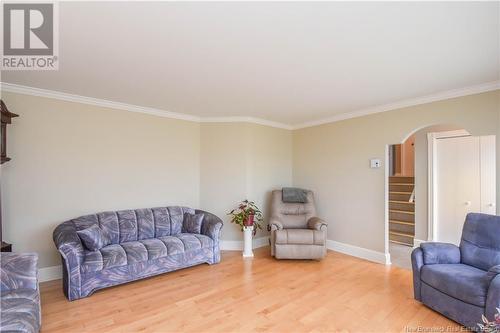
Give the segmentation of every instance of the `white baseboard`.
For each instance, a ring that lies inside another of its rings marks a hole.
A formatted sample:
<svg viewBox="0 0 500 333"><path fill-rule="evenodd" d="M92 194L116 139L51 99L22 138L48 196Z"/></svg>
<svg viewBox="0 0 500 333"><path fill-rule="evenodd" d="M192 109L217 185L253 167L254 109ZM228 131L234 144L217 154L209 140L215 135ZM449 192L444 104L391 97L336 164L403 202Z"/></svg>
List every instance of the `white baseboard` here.
<svg viewBox="0 0 500 333"><path fill-rule="evenodd" d="M263 237L257 238L253 240L253 248L258 248L268 246L270 245L269 240L269 236L267 236Z"/></svg>
<svg viewBox="0 0 500 333"><path fill-rule="evenodd" d="M387 254L364 248L331 240L327 240L327 249L360 258L374 262L379 263L386 265L391 265L390 254Z"/></svg>
<svg viewBox="0 0 500 333"><path fill-rule="evenodd" d="M420 244L427 242L427 241L414 238L414 245L413 247L415 248L420 247Z"/></svg>
<svg viewBox="0 0 500 333"><path fill-rule="evenodd" d="M38 269L38 274L39 282L44 282L59 279L63 278L62 277L62 268L63 267L61 265L53 266Z"/></svg>
<svg viewBox="0 0 500 333"><path fill-rule="evenodd" d="M242 251L243 249L243 241L220 240L220 246L221 250L230 251ZM264 236L266 237L262 237L253 239L253 249L267 246L269 245L269 236Z"/></svg>

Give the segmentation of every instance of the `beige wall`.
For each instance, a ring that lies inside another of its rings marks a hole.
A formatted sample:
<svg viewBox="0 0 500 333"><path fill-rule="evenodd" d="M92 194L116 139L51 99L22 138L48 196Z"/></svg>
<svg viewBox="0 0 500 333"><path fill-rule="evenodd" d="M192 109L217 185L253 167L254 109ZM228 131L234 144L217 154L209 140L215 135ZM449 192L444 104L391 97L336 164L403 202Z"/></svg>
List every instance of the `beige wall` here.
<svg viewBox="0 0 500 333"><path fill-rule="evenodd" d="M385 251L384 234L384 191L385 165L378 169L369 169L369 158L379 158L385 161L386 145L400 143L417 130L430 125L441 124L452 124L467 129L474 135L496 134L498 130L499 104L499 91L495 91L416 106L293 131L293 186L310 188L316 192L319 214L329 222L328 235L329 239L381 252Z"/></svg>
<svg viewBox="0 0 500 333"><path fill-rule="evenodd" d="M224 226L222 230L222 238L228 240L240 240L239 230L228 224L227 213L232 209L237 202L246 198L247 194L247 156L246 151L248 147L248 126L243 123L227 123L223 124L207 123L208 124L201 123L201 155L200 162L202 166L201 171L201 178L200 207L205 210L209 210L224 220Z"/></svg>
<svg viewBox="0 0 500 333"><path fill-rule="evenodd" d="M77 216L101 211L169 205L183 205L203 208L216 214L228 222L226 214L238 201L248 198L255 201L264 211L267 219L269 193L274 188L291 185L292 149L291 131L247 123L208 123L202 124L37 97L3 92L2 98L12 111L21 115L9 129L8 154L14 159L1 167L2 196L4 224L4 238L14 244L16 251L37 251L40 255L40 268L59 264L59 259L52 242L52 231L58 223ZM225 240L242 240L241 232L233 225L226 223L221 238ZM265 229L258 237L268 233Z"/></svg>
<svg viewBox="0 0 500 333"><path fill-rule="evenodd" d="M238 201L248 198L255 200L268 217L268 199L271 189L292 185L316 190L319 214L330 222L328 234L329 239L378 251L384 251L384 168L369 169L368 160L375 157L385 159L386 145L402 142L417 129L436 124L451 124L467 129L474 135L500 134L500 91L437 102L293 131L245 123L196 123L12 93L3 93L2 97L12 111L21 115L9 129L8 153L14 160L2 166L1 179L5 238L14 243L17 251L37 251L40 255L40 268L60 264L51 237L53 228L62 221L80 215L99 211L168 205L184 205L204 208L227 220L226 214ZM223 230L223 240L242 240L241 232L227 222Z"/></svg>
<svg viewBox="0 0 500 333"><path fill-rule="evenodd" d="M263 210L266 226L270 216L270 203L272 190L292 185L292 132L288 130L279 129L253 124L248 124L252 127L251 153L249 157L250 164L249 190L249 197ZM265 236L269 234L267 230L263 230L260 234Z"/></svg>
<svg viewBox="0 0 500 333"><path fill-rule="evenodd" d="M270 193L272 189L291 185L292 179L292 140L291 131L246 123L202 123L201 128L201 183L200 204L203 209L209 210L224 219L225 223L222 233L222 240L242 240L240 228L230 223L227 214L237 203L245 199L253 200L263 210L267 224L268 218ZM269 233L265 229L256 236L259 237Z"/></svg>
<svg viewBox="0 0 500 333"><path fill-rule="evenodd" d="M52 231L58 223L80 215L102 211L170 205L185 205L195 207L199 205L200 144L198 123L176 120L37 97L7 93L3 93L2 98L11 111L20 115L8 129L8 154L13 160L1 167L4 238L13 243L15 251L37 251L40 256L40 267L58 265L60 261L52 241Z"/></svg>

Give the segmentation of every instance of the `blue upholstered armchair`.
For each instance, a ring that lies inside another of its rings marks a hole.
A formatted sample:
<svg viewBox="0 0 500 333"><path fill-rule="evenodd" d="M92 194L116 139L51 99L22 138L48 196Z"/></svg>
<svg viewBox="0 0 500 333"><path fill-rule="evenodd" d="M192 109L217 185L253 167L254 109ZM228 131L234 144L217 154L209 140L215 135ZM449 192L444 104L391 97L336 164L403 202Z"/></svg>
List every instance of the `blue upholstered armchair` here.
<svg viewBox="0 0 500 333"><path fill-rule="evenodd" d="M470 213L466 218L459 248L452 244L431 242L422 244L412 252L412 258L414 293L414 298L453 320L471 328L478 329L477 323L482 323L482 315L486 316L489 320L493 320L496 309L500 307L500 216Z"/></svg>

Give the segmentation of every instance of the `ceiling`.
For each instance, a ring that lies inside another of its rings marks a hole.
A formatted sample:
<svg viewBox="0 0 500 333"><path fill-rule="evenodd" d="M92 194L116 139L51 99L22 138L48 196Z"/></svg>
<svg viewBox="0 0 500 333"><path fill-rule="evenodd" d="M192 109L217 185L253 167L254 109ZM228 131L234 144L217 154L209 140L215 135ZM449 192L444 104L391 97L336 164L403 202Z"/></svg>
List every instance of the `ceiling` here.
<svg viewBox="0 0 500 333"><path fill-rule="evenodd" d="M255 117L290 125L296 125L399 101L499 80L500 43L499 2L224 2L60 2L59 71L3 71L1 81L202 117Z"/></svg>

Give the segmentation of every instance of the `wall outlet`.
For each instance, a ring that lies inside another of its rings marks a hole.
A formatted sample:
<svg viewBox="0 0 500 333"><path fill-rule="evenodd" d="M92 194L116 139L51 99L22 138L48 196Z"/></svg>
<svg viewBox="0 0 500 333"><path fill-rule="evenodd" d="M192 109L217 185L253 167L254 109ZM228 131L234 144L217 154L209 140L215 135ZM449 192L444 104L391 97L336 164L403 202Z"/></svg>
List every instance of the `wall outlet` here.
<svg viewBox="0 0 500 333"><path fill-rule="evenodd" d="M380 168L381 166L381 160L379 159L370 159L370 168Z"/></svg>

